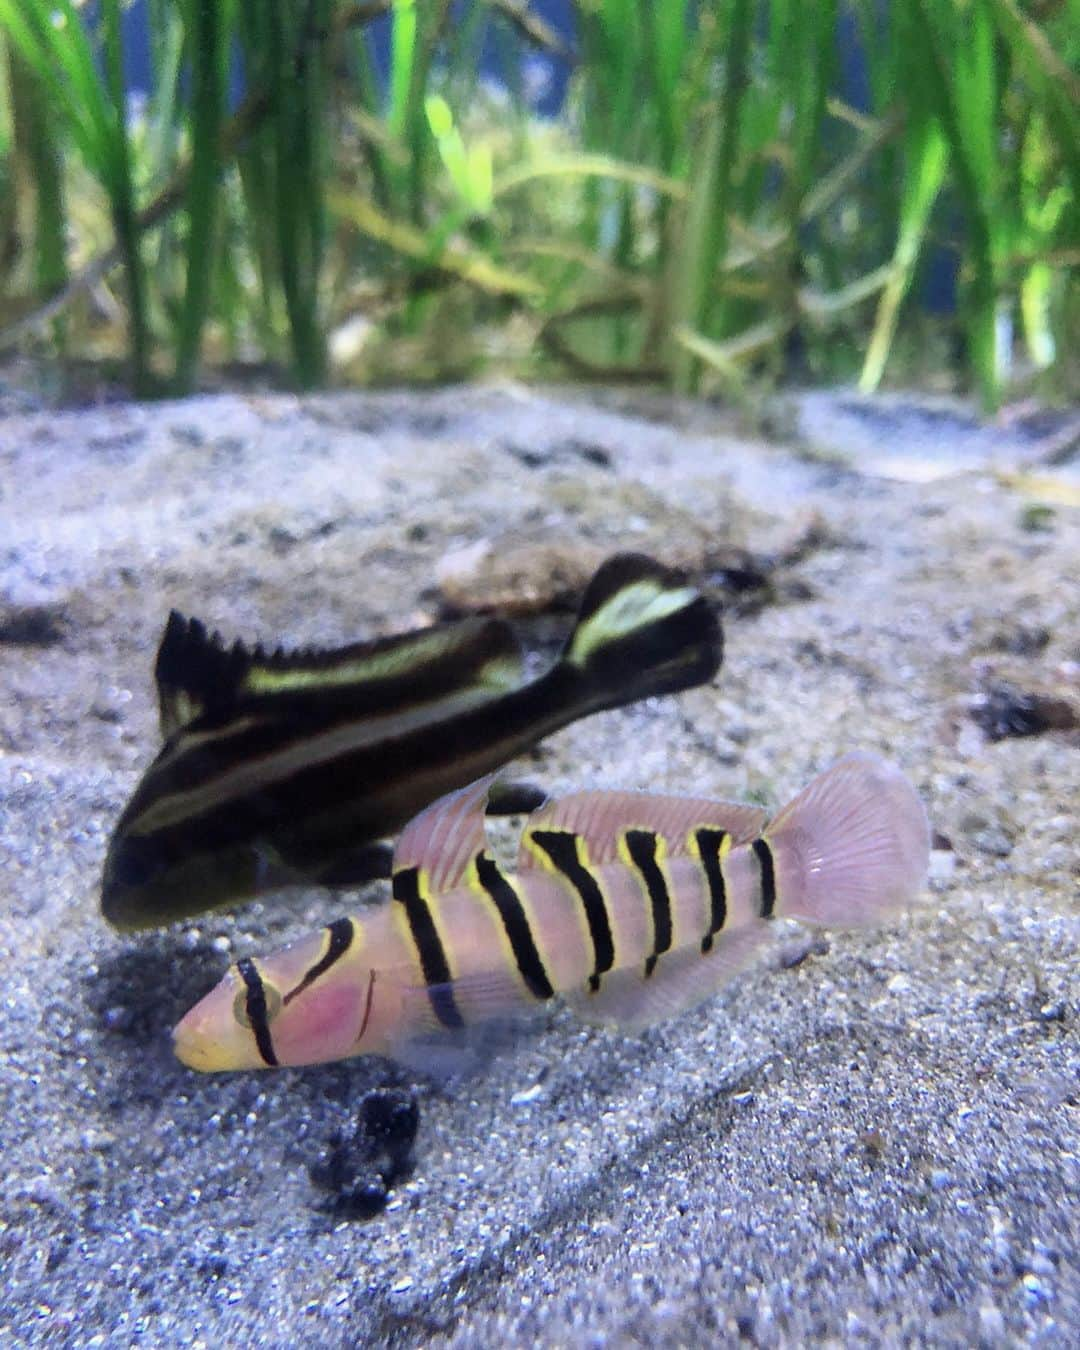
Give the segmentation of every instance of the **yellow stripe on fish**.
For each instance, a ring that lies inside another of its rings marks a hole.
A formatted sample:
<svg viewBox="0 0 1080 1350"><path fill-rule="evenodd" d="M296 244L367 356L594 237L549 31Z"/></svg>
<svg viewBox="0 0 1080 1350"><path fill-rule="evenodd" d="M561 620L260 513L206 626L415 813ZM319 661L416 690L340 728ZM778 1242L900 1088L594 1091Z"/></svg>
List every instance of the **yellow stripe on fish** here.
<svg viewBox="0 0 1080 1350"><path fill-rule="evenodd" d="M175 1029L176 1052L185 1063L203 1071L306 1064L370 1053L409 1059L416 1044L458 1046L470 1032L562 996L584 1017L634 1028L674 1015L712 995L753 957L775 916L846 928L880 923L912 900L926 876L930 844L926 815L916 792L897 768L874 756L852 753L820 775L769 823L757 808L698 799L615 792L581 792L544 805L526 821L515 874L506 876L488 852L483 820L490 777L446 796L412 820L395 850L391 904L361 918L347 919L266 958L240 960Z"/></svg>
<svg viewBox="0 0 1080 1350"><path fill-rule="evenodd" d="M556 730L594 712L694 686L714 677L722 658L722 632L715 608L677 572L639 554L619 554L605 561L585 590L575 626L559 659L537 679L525 682L519 644L510 626L498 619L476 619L327 651L268 654L236 644L227 648L197 621L171 614L158 654L156 670L164 745L127 804L110 841L102 885L102 910L120 929L151 926L236 902L305 879L340 885L387 874L388 851L377 845L438 797L496 769Z"/></svg>

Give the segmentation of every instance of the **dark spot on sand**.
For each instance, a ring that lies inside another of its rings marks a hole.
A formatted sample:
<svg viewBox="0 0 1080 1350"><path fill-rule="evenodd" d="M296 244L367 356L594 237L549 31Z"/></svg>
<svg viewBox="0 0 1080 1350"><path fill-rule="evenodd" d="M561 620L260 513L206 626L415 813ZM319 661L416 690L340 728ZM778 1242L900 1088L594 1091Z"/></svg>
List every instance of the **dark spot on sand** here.
<svg viewBox="0 0 1080 1350"><path fill-rule="evenodd" d="M61 604L34 605L16 606L0 612L0 643L25 646L48 647L63 642L70 618L67 608Z"/></svg>
<svg viewBox="0 0 1080 1350"><path fill-rule="evenodd" d="M1006 680L989 682L969 706L969 715L992 741L1013 737L1035 736L1052 730L1068 730L1077 726L1077 717L1074 709L1066 700L1040 693L1026 691Z"/></svg>
<svg viewBox="0 0 1080 1350"><path fill-rule="evenodd" d="M308 1169L313 1182L328 1193L319 1207L333 1215L351 1218L372 1218L383 1209L395 1184L410 1174L413 1165L412 1152L419 1123L419 1108L414 1094L403 1089L389 1088L371 1091L361 1101L357 1120L352 1127L334 1132L326 1147Z"/></svg>

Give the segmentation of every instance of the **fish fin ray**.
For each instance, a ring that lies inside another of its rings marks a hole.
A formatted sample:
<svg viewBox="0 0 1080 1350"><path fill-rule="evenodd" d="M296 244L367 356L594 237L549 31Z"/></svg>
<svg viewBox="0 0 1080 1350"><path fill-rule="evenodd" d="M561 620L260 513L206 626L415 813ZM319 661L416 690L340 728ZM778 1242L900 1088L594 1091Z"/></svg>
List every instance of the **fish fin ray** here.
<svg viewBox="0 0 1080 1350"><path fill-rule="evenodd" d="M411 821L398 839L393 858L393 872L415 867L427 873L429 894L436 896L461 884L477 855L486 849L485 807L494 775L488 775L473 783L440 798Z"/></svg>
<svg viewBox="0 0 1080 1350"><path fill-rule="evenodd" d="M763 836L775 858L778 915L821 925L860 927L883 922L912 901L926 878L929 862L929 827L923 803L899 768L875 755L859 752L846 755L814 780L766 826Z"/></svg>
<svg viewBox="0 0 1080 1350"><path fill-rule="evenodd" d="M182 615L175 609L170 612L158 649L154 671L159 703L159 723L163 740L167 741L179 731L208 712L230 704L251 662L251 654L239 641L227 648L217 632L210 633L200 620Z"/></svg>
<svg viewBox="0 0 1080 1350"><path fill-rule="evenodd" d="M568 830L580 836L587 846L590 863L597 865L619 860L619 842L628 829L642 829L662 836L669 856L684 856L691 852L693 832L700 828L720 829L731 835L733 845L749 842L760 834L768 813L754 806L694 798L638 792L586 790L564 796L545 804L529 816L517 865L519 872L537 867L537 859L527 843L530 832L538 828Z"/></svg>

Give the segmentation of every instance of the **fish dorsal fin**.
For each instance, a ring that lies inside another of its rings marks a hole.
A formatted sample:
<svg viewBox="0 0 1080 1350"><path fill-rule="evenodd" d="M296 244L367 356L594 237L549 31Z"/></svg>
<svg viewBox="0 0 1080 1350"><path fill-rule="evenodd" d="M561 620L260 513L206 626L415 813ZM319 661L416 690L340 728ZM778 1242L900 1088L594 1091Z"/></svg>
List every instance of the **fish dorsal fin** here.
<svg viewBox="0 0 1080 1350"><path fill-rule="evenodd" d="M520 684L524 674L521 647L510 625L495 619L471 619L333 648L276 649L268 654L261 645L250 648L238 640L227 648L219 634L210 634L201 620L184 617L174 610L170 614L155 663L162 736L166 739L204 714L228 717L241 700L258 700L265 713L277 708L289 716L298 697L310 707L311 697L321 695L328 712L331 701L344 698L357 714L389 714L404 708L463 695L473 700L498 695Z"/></svg>
<svg viewBox="0 0 1080 1350"><path fill-rule="evenodd" d="M710 799L616 791L582 791L549 802L527 818L517 870L526 871L540 862L530 840L534 831L568 831L580 837L587 846L589 861L597 866L624 858L620 847L628 831L636 829L654 833L664 840L669 857L694 853L693 835L699 829L721 830L730 836L733 845L747 842L761 834L768 813L754 806L720 802Z"/></svg>
<svg viewBox="0 0 1080 1350"><path fill-rule="evenodd" d="M597 989L583 988L564 996L569 1007L584 1020L612 1026L629 1034L676 1016L710 998L748 965L771 933L767 921L759 920L717 934L705 952L700 943L679 947L661 955L652 974L646 978L641 965L617 968L604 974Z"/></svg>
<svg viewBox="0 0 1080 1350"><path fill-rule="evenodd" d="M484 824L486 803L493 775L489 775L441 798L413 819L399 838L394 852L393 869L394 874L413 868L420 868L426 875L429 892L436 896L463 883L470 866L488 844Z"/></svg>
<svg viewBox="0 0 1080 1350"><path fill-rule="evenodd" d="M167 740L178 731L210 710L229 705L235 697L237 687L251 665L251 654L238 642L227 649L218 633L209 634L203 622L171 610L159 647L155 665L155 678L158 694L160 727L163 739Z"/></svg>

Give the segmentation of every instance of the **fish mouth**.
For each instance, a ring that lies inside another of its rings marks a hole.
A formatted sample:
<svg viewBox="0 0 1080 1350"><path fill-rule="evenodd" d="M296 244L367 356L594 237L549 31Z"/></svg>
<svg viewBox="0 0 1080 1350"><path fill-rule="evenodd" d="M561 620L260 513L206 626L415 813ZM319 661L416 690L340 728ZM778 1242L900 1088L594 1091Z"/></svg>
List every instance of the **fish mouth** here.
<svg viewBox="0 0 1080 1350"><path fill-rule="evenodd" d="M215 1058L205 1038L197 1033L191 1024L192 1014L188 1013L173 1030L173 1048L177 1058L188 1068L202 1072L211 1072L222 1066L215 1063Z"/></svg>
<svg viewBox="0 0 1080 1350"><path fill-rule="evenodd" d="M221 999L217 996L220 990L214 989L189 1011L174 1028L172 1033L174 1053L183 1065L198 1072L209 1073L262 1067L262 1061L254 1056L237 1053L238 1047L226 1037L215 1033L214 1027L220 1024Z"/></svg>

